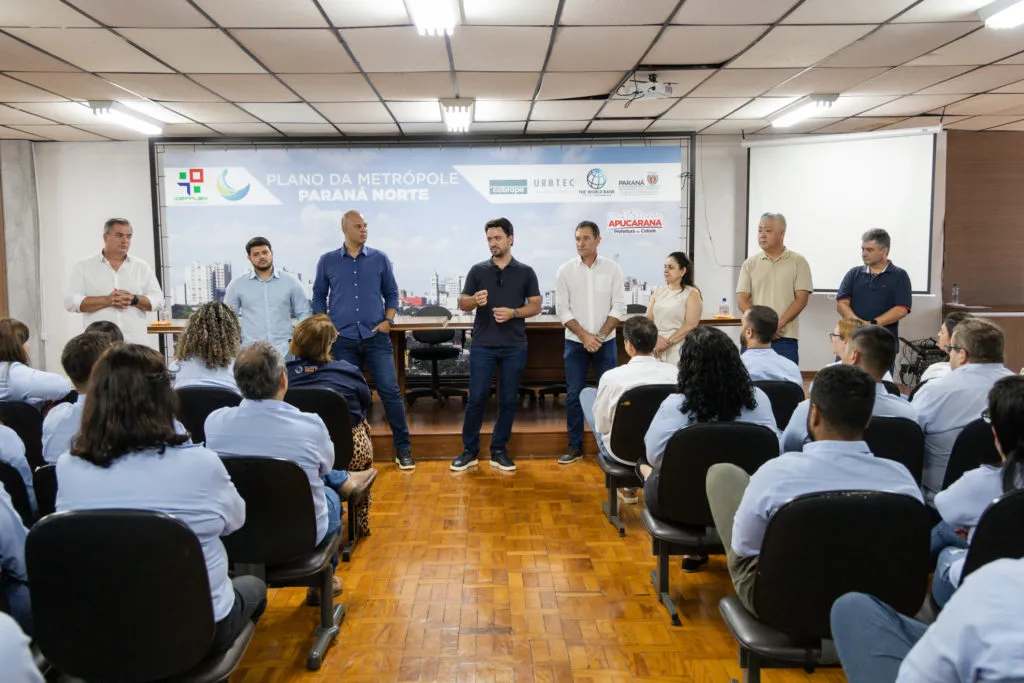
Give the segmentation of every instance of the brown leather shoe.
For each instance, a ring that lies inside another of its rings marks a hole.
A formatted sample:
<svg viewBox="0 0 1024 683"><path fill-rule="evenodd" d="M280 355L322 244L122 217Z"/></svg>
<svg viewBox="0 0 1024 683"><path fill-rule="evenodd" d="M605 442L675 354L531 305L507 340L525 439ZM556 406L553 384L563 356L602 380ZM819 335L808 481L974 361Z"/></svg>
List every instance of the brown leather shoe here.
<svg viewBox="0 0 1024 683"><path fill-rule="evenodd" d="M364 471L356 472L349 472L349 478L339 487L338 491L339 495L342 500L347 500L352 493L358 490L364 490L372 484L377 474L376 468L371 468Z"/></svg>
<svg viewBox="0 0 1024 683"><path fill-rule="evenodd" d="M319 606L321 599L321 588L307 588L306 600L306 604L312 606ZM339 596L343 591L343 583L341 578L337 576L332 576L332 593L333 597Z"/></svg>

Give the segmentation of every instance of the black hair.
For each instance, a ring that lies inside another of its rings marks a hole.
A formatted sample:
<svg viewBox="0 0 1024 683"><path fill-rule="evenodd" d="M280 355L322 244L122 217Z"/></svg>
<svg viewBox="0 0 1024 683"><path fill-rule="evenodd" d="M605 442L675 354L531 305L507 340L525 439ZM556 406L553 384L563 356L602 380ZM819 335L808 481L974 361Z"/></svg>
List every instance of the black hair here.
<svg viewBox="0 0 1024 683"><path fill-rule="evenodd" d="M1004 493L1017 489L1024 478L1024 377L1018 375L1003 377L994 384L988 395L988 412L992 427L1001 450L1006 459L1002 469L1002 486Z"/></svg>
<svg viewBox="0 0 1024 683"><path fill-rule="evenodd" d="M102 333L107 335L110 339L111 343L116 342L124 342L123 332L117 324L110 321L103 320L99 320L89 324L83 332L90 333Z"/></svg>
<svg viewBox="0 0 1024 683"><path fill-rule="evenodd" d="M861 353L863 365L869 373L880 377L893 365L896 355L895 339L887 329L878 325L867 325L854 331L849 340L850 346Z"/></svg>
<svg viewBox="0 0 1024 683"><path fill-rule="evenodd" d="M778 329L779 318L777 313L771 308L767 306L757 305L753 305L746 313L748 326L754 333L755 338L762 344L766 344L771 343Z"/></svg>
<svg viewBox="0 0 1024 683"><path fill-rule="evenodd" d="M975 317L971 314L963 311L956 311L947 315L943 323L948 336L951 336L954 329L960 322Z"/></svg>
<svg viewBox="0 0 1024 683"><path fill-rule="evenodd" d="M649 355L653 352L658 340L658 329L654 322L641 315L636 315L626 320L623 327L624 339L632 344L639 354Z"/></svg>
<svg viewBox="0 0 1024 683"><path fill-rule="evenodd" d="M255 247L264 246L272 250L272 246L268 239L261 236L257 236L249 240L246 244L246 248L247 256L251 254L251 249Z"/></svg>
<svg viewBox="0 0 1024 683"><path fill-rule="evenodd" d="M682 285L694 287L694 278L693 265L691 259L683 252L677 251L669 254L668 257L673 259L681 269L685 269L682 279Z"/></svg>
<svg viewBox="0 0 1024 683"><path fill-rule="evenodd" d="M597 224L592 221L588 220L583 220L576 226L575 230L578 230L582 228L587 228L591 229L594 238L598 238L600 235L600 230Z"/></svg>
<svg viewBox="0 0 1024 683"><path fill-rule="evenodd" d="M846 439L856 439L861 437L871 418L875 401L876 387L876 380L858 367L847 365L832 365L824 368L816 374L811 390L810 404L818 408L822 418L835 433Z"/></svg>
<svg viewBox="0 0 1024 683"><path fill-rule="evenodd" d="M744 408L752 411L757 405L754 395L754 388L747 370L741 360L737 345L719 328L699 326L689 332L681 348L677 380L678 390L685 397L680 409L683 414L693 414L697 422L730 421L737 419Z"/></svg>
<svg viewBox="0 0 1024 683"><path fill-rule="evenodd" d="M488 221L485 225L485 234L489 229L496 228L501 228L506 236L514 236L514 229L512 223L507 218L499 217Z"/></svg>
<svg viewBox="0 0 1024 683"><path fill-rule="evenodd" d="M113 342L108 334L101 332L91 332L87 331L74 337L67 342L62 351L61 360L62 366L74 385L78 387L85 387L88 383L93 366Z"/></svg>

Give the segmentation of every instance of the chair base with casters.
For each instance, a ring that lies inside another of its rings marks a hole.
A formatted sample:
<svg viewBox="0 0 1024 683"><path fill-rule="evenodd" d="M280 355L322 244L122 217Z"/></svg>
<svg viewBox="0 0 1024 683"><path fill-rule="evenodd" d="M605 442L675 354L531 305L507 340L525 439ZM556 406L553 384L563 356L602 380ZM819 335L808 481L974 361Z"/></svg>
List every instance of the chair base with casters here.
<svg viewBox="0 0 1024 683"><path fill-rule="evenodd" d="M608 460L599 453L596 457L599 466L605 474L605 485L608 492L608 500L602 503L602 511L611 524L617 529L620 537L626 536L626 530L619 516L617 492L619 488L642 487L643 483L633 467Z"/></svg>
<svg viewBox="0 0 1024 683"><path fill-rule="evenodd" d="M418 358L416 351L427 352L450 351L455 353L446 354L441 357L430 356L431 366L431 384L430 388L413 389L406 392L406 402L411 407L417 398L431 397L437 400L440 406L444 407L449 397L455 396L462 399L464 405L468 396L468 391L460 389L441 387L438 366L439 360L458 357L461 351L450 347L432 348L428 347L423 349L410 349L410 358Z"/></svg>
<svg viewBox="0 0 1024 683"><path fill-rule="evenodd" d="M545 406L545 400L546 396L550 395L554 403L557 403L559 395L567 393L567 386L564 384L556 384L554 385L546 386L539 390L538 395L538 399L541 406Z"/></svg>

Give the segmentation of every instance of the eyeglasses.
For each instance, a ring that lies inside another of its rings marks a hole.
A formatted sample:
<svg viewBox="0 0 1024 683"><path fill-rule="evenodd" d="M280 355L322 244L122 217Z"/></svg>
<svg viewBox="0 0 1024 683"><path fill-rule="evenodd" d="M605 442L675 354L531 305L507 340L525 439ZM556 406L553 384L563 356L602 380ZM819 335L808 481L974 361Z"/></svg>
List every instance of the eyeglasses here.
<svg viewBox="0 0 1024 683"><path fill-rule="evenodd" d="M948 344L943 346L943 350L948 354L955 350L956 351L964 351L965 347Z"/></svg>
<svg viewBox="0 0 1024 683"><path fill-rule="evenodd" d="M981 419L987 424L991 425L992 423L990 412L987 408L981 414Z"/></svg>
<svg viewBox="0 0 1024 683"><path fill-rule="evenodd" d="M842 336L840 334L836 334L831 332L828 334L830 341L833 341L842 340Z"/></svg>

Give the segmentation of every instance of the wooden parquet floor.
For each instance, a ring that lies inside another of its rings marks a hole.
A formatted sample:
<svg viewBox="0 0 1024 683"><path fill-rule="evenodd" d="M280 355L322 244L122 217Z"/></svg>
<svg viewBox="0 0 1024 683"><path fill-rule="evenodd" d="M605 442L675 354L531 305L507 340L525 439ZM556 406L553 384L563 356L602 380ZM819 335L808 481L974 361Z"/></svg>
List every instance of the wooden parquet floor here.
<svg viewBox="0 0 1024 683"><path fill-rule="evenodd" d="M421 462L414 473L401 473L391 464L381 463L371 513L374 532L359 545L350 563L340 563L347 617L319 672L307 672L304 665L318 610L303 605L304 589L271 590L269 605L244 660L232 680L236 683L454 681L515 681L608 683L630 681L724 682L739 675L736 645L718 616L717 601L732 590L723 557L716 557L699 573L684 575L677 560L672 564L672 591L685 625L674 628L648 580L655 563L635 505L624 508L627 536L621 539L599 510L605 494L602 472L590 457L567 467L552 460L523 460L516 474L503 474L483 461L475 471L451 473L446 462ZM769 683L838 683L846 679L838 669L824 669L810 675L798 670L765 670L762 679Z"/></svg>

